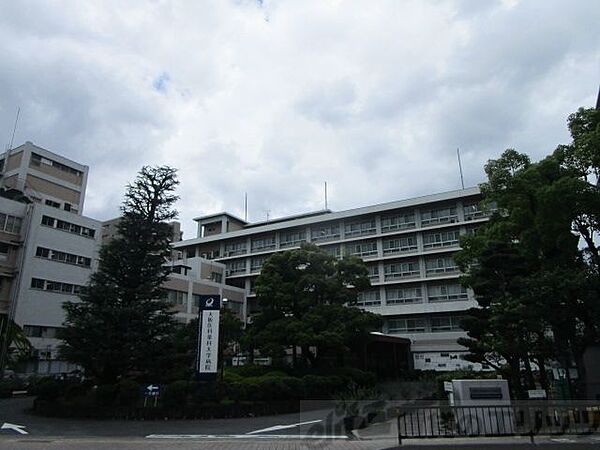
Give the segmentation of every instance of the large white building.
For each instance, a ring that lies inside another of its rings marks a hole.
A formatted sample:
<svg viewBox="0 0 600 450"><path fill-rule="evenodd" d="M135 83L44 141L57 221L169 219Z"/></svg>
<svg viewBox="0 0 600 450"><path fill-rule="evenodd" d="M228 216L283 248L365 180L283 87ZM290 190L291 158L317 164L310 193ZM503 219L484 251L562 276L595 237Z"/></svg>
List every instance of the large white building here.
<svg viewBox="0 0 600 450"><path fill-rule="evenodd" d="M248 223L228 213L215 214L196 218L198 233L196 238L184 240L173 245L188 260L200 257L226 264L226 284L247 290L247 300L242 310L245 317L259 310L254 293L254 284L263 263L272 253L299 247L302 242L312 242L336 257L354 255L363 259L369 270L372 288L360 295L359 305L365 309L385 316L382 332L410 338L415 369L448 370L471 367L477 369L481 367L460 359L466 350L457 343L457 339L465 334L459 325L462 316L466 310L476 305L472 294L458 283L460 274L452 256L459 248L459 236L470 232L488 219L479 206L480 193L477 187L337 212L328 210L256 223Z"/></svg>

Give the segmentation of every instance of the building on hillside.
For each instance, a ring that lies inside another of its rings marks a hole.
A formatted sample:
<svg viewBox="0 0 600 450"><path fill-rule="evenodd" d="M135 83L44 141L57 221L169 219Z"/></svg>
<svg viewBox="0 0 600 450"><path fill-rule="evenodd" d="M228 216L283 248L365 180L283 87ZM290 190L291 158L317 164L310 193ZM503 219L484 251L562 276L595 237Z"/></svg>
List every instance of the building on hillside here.
<svg viewBox="0 0 600 450"><path fill-rule="evenodd" d="M460 320L466 310L476 305L472 292L462 287L459 282L460 273L452 256L459 248L459 236L472 232L489 219L480 207L480 193L478 187L336 212L327 210L251 224L225 212L196 218L198 229L197 237L175 243L174 248L182 252L182 259L206 258L226 265L225 277L228 285L245 289L247 296L242 313L245 318L258 311L254 290L254 284L263 263L274 252L297 248L304 242L314 243L339 259L350 254L362 258L368 267L372 288L359 295L359 307L385 316L382 333L410 338L415 368L425 370L449 370L482 367L460 359L466 351L456 341L466 334L460 328Z"/></svg>

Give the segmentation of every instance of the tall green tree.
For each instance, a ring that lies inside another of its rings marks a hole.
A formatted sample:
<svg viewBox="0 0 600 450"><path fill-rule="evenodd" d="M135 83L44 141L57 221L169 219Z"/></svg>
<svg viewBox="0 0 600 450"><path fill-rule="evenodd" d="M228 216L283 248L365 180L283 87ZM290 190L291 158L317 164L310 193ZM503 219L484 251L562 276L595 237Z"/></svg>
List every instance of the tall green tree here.
<svg viewBox="0 0 600 450"><path fill-rule="evenodd" d="M110 383L123 376L133 376L143 379L160 376L162 369L157 362L172 340L168 338L174 326L171 309L161 286L169 274L169 268L165 263L170 254L171 227L167 222L175 218L178 213L172 209L177 197L174 192L178 182L175 169L168 167L146 167L142 168L134 182L128 186L122 208L122 219L118 226L118 235L101 248L99 266L80 296L80 301L65 304L66 317L65 326L60 336L64 343L61 348L62 355L70 361L81 365L89 375L101 382Z"/></svg>
<svg viewBox="0 0 600 450"><path fill-rule="evenodd" d="M265 262L256 283L257 298L261 307L261 312L254 320L245 338L246 346L259 349L262 353L276 358L284 356L291 347L294 365L300 362L315 367L321 366L327 357L337 356L338 362L362 343L370 331L377 329L380 323L380 317L354 307L358 292L370 286L367 269L360 259L352 257L339 260L313 245L305 244L299 249L274 254ZM297 348L302 350L297 355Z"/></svg>
<svg viewBox="0 0 600 450"><path fill-rule="evenodd" d="M546 383L545 364L550 360L558 362L564 367L578 367L581 379L585 378L582 356L587 346L598 342L600 324L598 278L598 251L596 243L600 197L598 188L599 132L599 111L581 109L569 118L569 126L573 139L571 144L559 147L553 154L533 164L526 155L508 149L498 160L491 160L485 168L489 181L481 186L485 202L497 204L499 212L474 235L462 239L463 250L455 257L465 274L463 281L474 290L480 308L471 311L463 323L470 337L460 342L471 350L470 360L489 363L495 360L511 379L516 391L533 385L532 367L539 368L542 384Z"/></svg>

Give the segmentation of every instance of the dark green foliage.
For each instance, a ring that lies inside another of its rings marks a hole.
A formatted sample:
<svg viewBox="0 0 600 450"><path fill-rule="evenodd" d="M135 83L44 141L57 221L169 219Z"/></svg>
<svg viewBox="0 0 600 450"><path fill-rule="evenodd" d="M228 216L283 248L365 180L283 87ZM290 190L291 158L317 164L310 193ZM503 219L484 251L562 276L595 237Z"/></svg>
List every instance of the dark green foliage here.
<svg viewBox="0 0 600 450"><path fill-rule="evenodd" d="M365 340L369 332L379 328L380 317L351 306L356 302L357 293L370 285L367 269L362 261L356 258L337 259L313 245L304 245L299 249L274 254L265 262L256 283L256 292L262 311L253 321L242 341L248 349L259 349L262 354L273 357L276 362L286 355L286 351L292 347L294 368L305 364L317 368L328 360L329 365L343 365L344 356L356 350L358 345ZM296 348L302 349L300 355L296 355ZM316 354L308 349L317 348Z"/></svg>
<svg viewBox="0 0 600 450"><path fill-rule="evenodd" d="M64 357L70 361L82 365L88 375L104 383L112 383L122 376L155 381L163 374L162 364L157 364L166 354L170 354L170 335L174 327L171 310L161 286L168 276L169 270L164 263L170 252L171 228L167 222L176 217L176 212L171 209L177 198L173 192L178 183L174 169L167 167L143 167L133 185L128 186L122 210L123 216L118 228L119 234L102 247L98 271L91 276L89 283L80 296L81 302L65 303L66 316L65 327L60 336L64 342L61 350Z"/></svg>
<svg viewBox="0 0 600 450"><path fill-rule="evenodd" d="M497 205L498 211L488 223L471 236L464 237L461 242L463 250L454 257L465 274L462 283L473 288L480 308L471 310L462 324L470 337L459 341L470 349L469 360L488 364L510 379L512 387L518 395L523 395L525 389L534 387L533 368L539 367L540 382L547 389L546 362L556 361L563 367L577 367L582 381L585 375L580 356L588 345L598 343L600 335L600 294L598 248L593 238L600 230L600 192L598 180L600 155L600 111L581 109L568 119L573 140L572 144L559 147L551 156L533 164L526 155L508 149L498 160L490 161L485 167L489 182L482 185L485 203Z"/></svg>
<svg viewBox="0 0 600 450"><path fill-rule="evenodd" d="M165 407L170 408L184 407L187 405L190 392L190 383L182 380L178 380L173 382L168 385L162 395L161 402Z"/></svg>

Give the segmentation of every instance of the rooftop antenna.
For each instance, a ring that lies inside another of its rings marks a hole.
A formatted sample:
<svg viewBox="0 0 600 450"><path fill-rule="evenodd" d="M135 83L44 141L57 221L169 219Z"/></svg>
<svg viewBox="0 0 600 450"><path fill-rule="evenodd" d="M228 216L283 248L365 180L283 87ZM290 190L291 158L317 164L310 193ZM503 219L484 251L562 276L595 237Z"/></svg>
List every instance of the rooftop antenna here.
<svg viewBox="0 0 600 450"><path fill-rule="evenodd" d="M460 149L458 147L457 150L457 155L459 170L460 174L461 184L463 190L465 189L464 182L462 166L461 161L460 153Z"/></svg>
<svg viewBox="0 0 600 450"><path fill-rule="evenodd" d="M325 210L329 209L328 208L328 204L327 189L327 183L325 180L324 185L324 192Z"/></svg>
<svg viewBox="0 0 600 450"><path fill-rule="evenodd" d="M248 219L248 197L247 192L245 192L244 201L244 219L247 223Z"/></svg>
<svg viewBox="0 0 600 450"><path fill-rule="evenodd" d="M269 221L270 210L267 209L266 212L266 221Z"/></svg>
<svg viewBox="0 0 600 450"><path fill-rule="evenodd" d="M14 125L8 151L12 150L13 146L14 139L18 122L20 113L20 107L18 107L18 108Z"/></svg>
<svg viewBox="0 0 600 450"><path fill-rule="evenodd" d="M6 150L4 157L4 163L2 168L0 171L0 188L4 188L4 179L3 175L7 166L11 151L13 147L14 139L19 118L20 114L20 107L18 107L14 125L11 137L10 142Z"/></svg>

